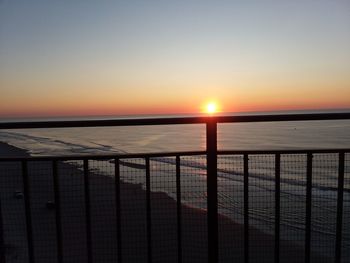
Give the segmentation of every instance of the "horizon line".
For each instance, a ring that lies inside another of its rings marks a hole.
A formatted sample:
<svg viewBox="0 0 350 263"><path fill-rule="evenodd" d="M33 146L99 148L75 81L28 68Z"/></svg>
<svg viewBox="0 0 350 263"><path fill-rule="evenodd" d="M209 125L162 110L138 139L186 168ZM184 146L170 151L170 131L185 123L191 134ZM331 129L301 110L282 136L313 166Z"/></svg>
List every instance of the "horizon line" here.
<svg viewBox="0 0 350 263"><path fill-rule="evenodd" d="M190 117L191 116L195 117L208 116L208 113L200 112L194 112L190 113L183 112L181 113L147 113L133 114L135 113L129 114L91 114L83 115L85 114L71 115L40 115L34 116L36 115L30 116L0 116L0 120L17 119L59 119L66 118L70 119L79 118L102 118L106 117L127 118L141 117L166 116L186 116ZM326 112L324 113L331 112L350 112L350 108L317 108L315 109L293 109L271 110L249 111L227 111L217 112L211 115L214 116L226 116L232 114L246 114L277 113L296 112L294 113L301 112L319 112L317 113Z"/></svg>

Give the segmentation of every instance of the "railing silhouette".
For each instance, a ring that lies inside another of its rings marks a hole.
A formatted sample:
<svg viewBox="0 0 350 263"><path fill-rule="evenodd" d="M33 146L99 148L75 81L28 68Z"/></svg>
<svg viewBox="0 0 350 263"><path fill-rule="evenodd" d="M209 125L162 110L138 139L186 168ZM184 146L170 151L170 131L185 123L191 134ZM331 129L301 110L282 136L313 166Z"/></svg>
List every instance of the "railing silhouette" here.
<svg viewBox="0 0 350 263"><path fill-rule="evenodd" d="M57 257L58 262L64 262L64 247L62 235L62 216L60 202L61 187L60 189L58 167L59 163L66 161L82 161L82 167L84 182L85 219L86 233L87 263L95 262L93 258L93 245L91 229L92 225L91 218L90 174L89 161L94 160L113 160L114 164L116 225L117 253L118 262L123 262L123 240L122 233L120 183L121 183L120 172L121 163L126 159L141 158L145 163L146 180L145 184L146 200L147 262L153 262L152 229L151 175L150 168L150 162L152 158L163 157L175 157L176 181L177 245L177 262L183 262L183 243L181 189L181 158L185 156L193 156L202 155L206 156L207 190L207 232L208 254L207 258L209 263L219 262L218 209L218 157L225 155L239 155L243 157L243 194L244 262L249 262L250 254L250 247L249 232L250 228L249 213L249 156L254 155L273 155L275 166L274 182L275 186L274 200L275 204L274 215L274 262L280 262L281 186L281 156L288 154L297 154L306 156L306 190L304 259L306 263L310 262L312 253L311 248L311 242L312 223L311 219L313 176L313 155L331 153L338 156L338 174L335 247L334 262L341 262L344 191L344 171L345 155L350 153L350 149L304 150L258 151L218 151L217 146L217 123L259 122L334 120L350 119L350 113L333 113L331 114L304 114L282 115L233 116L207 117L126 119L110 120L32 122L0 123L0 129L91 127L124 126L156 125L196 124L201 123L206 125L206 150L195 152L183 152L107 155L31 157L21 158L0 158L0 163L9 162L21 163L27 237L28 257L28 262L32 263L36 262L33 238L31 200L28 163L43 161L51 163L54 190ZM0 199L0 262L6 262L3 217Z"/></svg>

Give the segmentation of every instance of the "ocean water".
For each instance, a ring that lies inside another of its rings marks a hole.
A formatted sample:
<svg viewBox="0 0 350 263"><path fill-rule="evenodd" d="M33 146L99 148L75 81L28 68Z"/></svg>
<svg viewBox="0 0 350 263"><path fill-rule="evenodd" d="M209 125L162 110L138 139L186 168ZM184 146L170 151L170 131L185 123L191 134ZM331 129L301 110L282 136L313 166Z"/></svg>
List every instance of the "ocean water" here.
<svg viewBox="0 0 350 263"><path fill-rule="evenodd" d="M52 129L32 129L10 130L0 130L0 140L21 148L29 150L33 156L48 155L95 154L153 152L205 150L206 140L205 125L195 124L191 125L149 126L125 127L72 128ZM252 123L218 124L218 150L244 150L311 149L350 148L350 120L337 120L335 121L316 121L308 122Z"/></svg>
<svg viewBox="0 0 350 263"><path fill-rule="evenodd" d="M33 156L54 155L73 155L122 153L192 151L205 150L206 138L204 125L175 125L169 126L82 128L5 130L0 131L0 140L21 148L29 150ZM261 150L294 149L331 149L350 148L350 121L335 121L290 122L280 123L260 123L222 124L218 125L218 149L223 150ZM334 254L337 191L338 154L316 154L313 159L312 224L313 250L330 257ZM281 156L281 239L292 240L302 246L304 241L305 215L306 155L298 154ZM252 155L249 159L249 207L250 224L263 232L274 234L274 155L264 155ZM243 223L243 155L223 155L218 157L218 178L219 212L229 217L236 222ZM205 156L182 157L181 164L183 195L183 203L202 209L206 209L206 163ZM152 174L158 175L151 178L156 187L155 191L163 191L175 199L176 193L174 176L175 166L175 158L152 158ZM346 156L344 206L344 225L343 248L345 258L350 260L350 193L350 152ZM144 160L137 160L125 160L126 164L121 166L123 181L145 185L144 168ZM95 161L96 169L108 176L113 176L102 162Z"/></svg>

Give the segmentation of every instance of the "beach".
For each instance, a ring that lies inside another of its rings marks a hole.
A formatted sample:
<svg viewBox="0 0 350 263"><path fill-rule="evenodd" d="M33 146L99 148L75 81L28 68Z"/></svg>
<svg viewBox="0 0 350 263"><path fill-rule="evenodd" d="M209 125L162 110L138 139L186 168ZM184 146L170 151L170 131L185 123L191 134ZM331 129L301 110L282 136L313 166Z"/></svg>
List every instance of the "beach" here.
<svg viewBox="0 0 350 263"><path fill-rule="evenodd" d="M59 162L58 171L60 194L63 252L64 262L87 262L88 248L87 250L86 211L84 195L84 179L80 164L75 163ZM104 165L108 170L113 168L110 162L96 164L92 160L89 172L89 183L91 222L91 253L93 262L117 262L117 252L118 244L117 239L115 189L115 183L114 178L100 174L92 166L97 165ZM30 198L35 262L57 262L57 252L55 209L47 207L47 202L54 202L52 167L51 161L30 161L28 165L30 192ZM20 162L0 162L0 193L6 255L7 262L28 262L28 254L26 236L26 228L23 197L16 196L16 192L23 192ZM123 262L147 262L147 235L146 192L140 184L127 183L122 181L120 185L121 193L121 246ZM151 223L152 254L153 262L177 262L177 223L176 202L164 192L151 192ZM207 262L207 215L205 210L182 205L182 256L183 262ZM219 262L243 262L243 226L224 216L219 215ZM250 252L250 262L273 262L274 254L274 237L250 226L249 232ZM290 241L280 241L283 262L301 262L304 256L304 248ZM0 157L30 156L28 152L4 143L0 143ZM312 262L330 262L327 258L320 256L312 255Z"/></svg>

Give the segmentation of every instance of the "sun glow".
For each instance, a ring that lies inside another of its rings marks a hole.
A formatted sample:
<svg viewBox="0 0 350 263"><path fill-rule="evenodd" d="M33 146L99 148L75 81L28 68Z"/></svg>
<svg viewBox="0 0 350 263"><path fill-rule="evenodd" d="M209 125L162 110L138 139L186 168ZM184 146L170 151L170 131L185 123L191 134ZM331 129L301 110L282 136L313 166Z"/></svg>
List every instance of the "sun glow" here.
<svg viewBox="0 0 350 263"><path fill-rule="evenodd" d="M209 114L213 114L217 112L217 106L215 102L211 102L207 104L206 107L206 112Z"/></svg>

